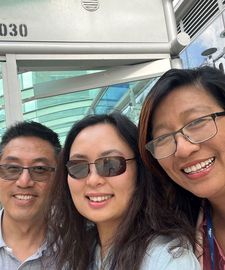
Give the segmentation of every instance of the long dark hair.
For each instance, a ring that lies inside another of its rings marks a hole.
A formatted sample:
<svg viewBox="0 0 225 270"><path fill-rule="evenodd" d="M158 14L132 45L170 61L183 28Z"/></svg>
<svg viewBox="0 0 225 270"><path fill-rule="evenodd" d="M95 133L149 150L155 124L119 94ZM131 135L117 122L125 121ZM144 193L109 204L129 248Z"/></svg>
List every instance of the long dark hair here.
<svg viewBox="0 0 225 270"><path fill-rule="evenodd" d="M141 156L145 164L151 171L153 175L153 181L158 183L158 189L164 190L168 207L170 207L176 216L183 220L180 225L188 230L190 226L194 227L197 221L198 213L202 203L202 200L188 191L176 184L166 173L159 164L157 160L152 157L150 153L146 149L144 145L152 139L152 123L155 112L161 102L174 90L186 86L194 86L203 89L212 96L219 105L225 110L225 75L219 70L206 66L195 69L171 69L162 76L153 87L147 96L143 105L139 122L139 147Z"/></svg>
<svg viewBox="0 0 225 270"><path fill-rule="evenodd" d="M96 226L80 214L75 207L70 193L67 181L67 171L65 165L68 160L72 143L81 130L89 126L104 123L113 125L124 140L131 148L135 154L137 166L137 178L135 190L123 219L115 235L107 262L107 269L114 270L122 270L126 269L133 270L138 270L141 264L147 248L149 244L157 235L162 234L181 239L179 245L183 245L183 235L188 238L188 234L179 230L177 223L176 217L172 217L170 210L165 208L162 193L157 189L150 173L145 167L140 157L137 138L137 127L125 116L118 113L113 113L109 115L94 115L85 117L84 119L74 124L67 136L56 176L55 186L52 193L53 203L51 217L51 224L52 231L55 235L55 241L59 239L58 243L59 255L59 270L66 262L68 269L85 270L94 262L94 254L96 245L100 243Z"/></svg>

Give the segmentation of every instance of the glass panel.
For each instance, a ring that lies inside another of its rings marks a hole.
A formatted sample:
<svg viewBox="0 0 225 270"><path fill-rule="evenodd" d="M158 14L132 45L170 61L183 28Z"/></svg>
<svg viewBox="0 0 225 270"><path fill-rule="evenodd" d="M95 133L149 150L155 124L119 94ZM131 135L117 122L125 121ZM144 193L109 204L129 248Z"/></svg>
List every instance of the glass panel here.
<svg viewBox="0 0 225 270"><path fill-rule="evenodd" d="M2 72L2 66L3 62L0 62L0 137L2 137L2 134L5 132L6 128L5 114L4 103L3 85Z"/></svg>
<svg viewBox="0 0 225 270"><path fill-rule="evenodd" d="M106 90L104 94L99 101L96 106L94 113L98 114L102 114L107 113L113 110L113 109L119 100L133 87L134 83L122 83L124 84L120 84L109 86Z"/></svg>
<svg viewBox="0 0 225 270"><path fill-rule="evenodd" d="M28 72L20 74L19 78L22 95L24 120L31 120L39 122L51 128L59 134L62 143L63 143L66 135L71 126L77 121L89 114L93 114L110 113L111 111L118 110L126 114L137 124L139 116L142 102L156 80L156 79L138 81L108 86L106 87L76 91L59 95L54 95L54 89L51 97L42 98L36 99L34 89L35 85L56 80L60 83L63 81L66 87L66 78L70 78L100 71L98 70L84 70L82 71L61 71L39 72Z"/></svg>
<svg viewBox="0 0 225 270"><path fill-rule="evenodd" d="M158 77L148 80L138 81L136 85L136 89L138 89L138 90L135 95L134 89L130 89L130 100L123 109L122 112L128 116L135 124L138 124L139 118L140 113L142 105L147 95L156 82L159 78L160 77Z"/></svg>

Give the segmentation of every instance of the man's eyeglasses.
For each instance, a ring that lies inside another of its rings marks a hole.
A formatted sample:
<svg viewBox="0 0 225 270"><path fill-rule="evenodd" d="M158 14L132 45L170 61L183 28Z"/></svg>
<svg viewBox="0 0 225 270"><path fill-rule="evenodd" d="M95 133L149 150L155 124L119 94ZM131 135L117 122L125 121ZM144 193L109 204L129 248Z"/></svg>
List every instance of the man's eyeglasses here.
<svg viewBox="0 0 225 270"><path fill-rule="evenodd" d="M96 159L95 162L91 163L85 160L69 160L66 165L68 172L69 175L73 178L77 179L81 179L87 177L90 171L90 164L95 164L95 165L97 172L100 176L107 177L117 176L124 173L126 170L126 162L130 160L134 160L135 158L124 159L126 158L119 156L111 156L109 157L105 157Z"/></svg>
<svg viewBox="0 0 225 270"><path fill-rule="evenodd" d="M1 164L0 167L0 178L4 179L5 180L16 180L19 178L25 168L26 169L29 171L30 176L33 181L39 181L37 182L45 181L49 180L51 173L55 171L55 168L54 167L44 166L40 166L24 167L16 165L8 164Z"/></svg>
<svg viewBox="0 0 225 270"><path fill-rule="evenodd" d="M162 159L168 157L176 152L177 144L175 138L176 134L180 133L190 142L195 144L204 142L210 139L216 135L218 130L216 123L216 118L225 115L225 111L219 112L210 114L196 119L187 124L180 129L174 132L160 136L152 140L145 145L146 149L151 152L152 156L157 159Z"/></svg>

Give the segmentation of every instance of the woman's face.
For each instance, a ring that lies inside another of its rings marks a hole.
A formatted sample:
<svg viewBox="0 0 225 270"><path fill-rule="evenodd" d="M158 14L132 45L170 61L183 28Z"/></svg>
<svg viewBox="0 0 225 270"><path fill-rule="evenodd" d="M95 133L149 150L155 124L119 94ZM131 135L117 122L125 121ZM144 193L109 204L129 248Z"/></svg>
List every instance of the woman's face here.
<svg viewBox="0 0 225 270"><path fill-rule="evenodd" d="M74 204L80 214L99 225L106 224L108 228L113 227L119 223L128 207L135 188L137 175L136 160L130 160L126 162L126 168L125 172L117 176L105 177L98 174L96 170L95 164L90 164L90 172L85 178L79 179L75 179L68 175L68 183ZM96 159L107 157L120 156L126 159L134 157L134 153L128 144L121 137L114 126L109 124L95 124L97 125L90 126L82 130L75 139L70 150L70 160L83 160L92 163L96 161Z"/></svg>
<svg viewBox="0 0 225 270"><path fill-rule="evenodd" d="M170 177L179 185L196 195L203 198L207 198L211 201L216 200L225 196L225 116L220 116L216 120L218 131L214 137L204 142L196 144L189 142L181 133L177 133L175 137L177 147L176 152L167 158L159 159L158 162ZM195 86L184 86L176 89L169 94L159 105L155 112L153 120L153 138L176 131L188 123L200 117L213 113L224 111L214 98L203 89Z"/></svg>

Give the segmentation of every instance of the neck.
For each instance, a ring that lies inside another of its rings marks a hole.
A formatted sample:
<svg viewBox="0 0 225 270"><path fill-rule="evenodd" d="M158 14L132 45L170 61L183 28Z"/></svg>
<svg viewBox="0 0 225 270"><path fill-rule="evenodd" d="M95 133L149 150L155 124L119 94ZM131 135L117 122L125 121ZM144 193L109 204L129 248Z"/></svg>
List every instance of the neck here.
<svg viewBox="0 0 225 270"><path fill-rule="evenodd" d="M104 258L113 242L115 233L118 227L118 224L107 224L103 223L105 224L97 224L97 227L100 240L101 248L101 257Z"/></svg>
<svg viewBox="0 0 225 270"><path fill-rule="evenodd" d="M18 221L14 220L4 213L2 220L2 234L4 241L12 250L14 255L22 262L35 253L44 241L46 234L46 226L43 220L35 220L35 222L27 221Z"/></svg>

